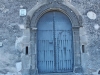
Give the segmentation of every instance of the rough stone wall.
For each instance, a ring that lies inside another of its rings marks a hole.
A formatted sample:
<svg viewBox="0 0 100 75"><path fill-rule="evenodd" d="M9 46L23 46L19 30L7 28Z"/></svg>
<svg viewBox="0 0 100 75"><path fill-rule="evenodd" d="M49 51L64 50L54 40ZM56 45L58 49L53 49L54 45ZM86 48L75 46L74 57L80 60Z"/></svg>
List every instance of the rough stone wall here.
<svg viewBox="0 0 100 75"><path fill-rule="evenodd" d="M0 75L20 75L22 63L21 60L21 56L23 52L22 50L23 46L22 47L21 40L22 42L24 37L23 34L24 34L23 32L23 28L22 23L23 25L23 19L21 19L19 15L19 11L22 6L28 11L35 5L37 1L35 0L0 0Z"/></svg>
<svg viewBox="0 0 100 75"><path fill-rule="evenodd" d="M0 75L21 75L21 65L22 67L21 57L23 54L23 45L22 41L24 41L24 36L25 38L23 31L24 30L23 23L25 22L22 20L26 18L24 16L23 19L19 16L19 9L23 6L25 9L26 7L27 12L37 3L40 1L47 1L45 0L0 0ZM81 59L84 74L89 75L98 75L98 71L100 70L100 59L99 61L100 53L100 39L99 41L100 35L100 31L99 27L100 23L99 20L100 14L99 16L100 10L100 1L98 0L69 0L69 3L70 1L72 5L74 5L77 10L81 13L83 20L83 27L80 28L80 41L82 46L83 44L85 48L84 54L83 52L81 56L82 60ZM63 0L66 1L68 0ZM81 50L81 45L80 47Z"/></svg>
<svg viewBox="0 0 100 75"><path fill-rule="evenodd" d="M83 20L83 26L84 27L80 28L80 33L81 45L85 45L85 53L82 53L82 62L81 60L83 68L84 72L85 73L93 75L98 75L98 71L100 70L100 57L99 59L100 55L100 20L99 22L100 18L100 13L99 15L100 11L100 1L98 0L73 0L71 1L72 5L74 5L77 10L81 13Z"/></svg>

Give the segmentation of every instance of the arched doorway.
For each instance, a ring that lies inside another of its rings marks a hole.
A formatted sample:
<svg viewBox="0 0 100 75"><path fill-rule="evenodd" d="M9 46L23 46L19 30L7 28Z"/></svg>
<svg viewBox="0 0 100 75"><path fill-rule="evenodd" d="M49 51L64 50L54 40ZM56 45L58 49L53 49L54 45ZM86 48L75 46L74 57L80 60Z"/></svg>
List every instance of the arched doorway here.
<svg viewBox="0 0 100 75"><path fill-rule="evenodd" d="M73 65L74 61L73 56L74 56L73 49L73 40L72 36L73 38L72 29L72 25L70 20L69 17L62 13L57 11L53 11L49 12L43 15L39 20L37 26L37 30L38 28L37 33L37 64L38 72L41 73L61 73L72 72L73 70Z"/></svg>

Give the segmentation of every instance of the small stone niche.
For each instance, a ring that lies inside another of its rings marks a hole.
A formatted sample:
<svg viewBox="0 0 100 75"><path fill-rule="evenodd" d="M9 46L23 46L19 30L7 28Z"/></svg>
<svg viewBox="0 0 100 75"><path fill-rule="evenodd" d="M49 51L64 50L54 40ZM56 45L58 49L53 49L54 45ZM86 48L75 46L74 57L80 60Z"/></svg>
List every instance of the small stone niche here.
<svg viewBox="0 0 100 75"><path fill-rule="evenodd" d="M26 55L28 55L28 46L26 46Z"/></svg>

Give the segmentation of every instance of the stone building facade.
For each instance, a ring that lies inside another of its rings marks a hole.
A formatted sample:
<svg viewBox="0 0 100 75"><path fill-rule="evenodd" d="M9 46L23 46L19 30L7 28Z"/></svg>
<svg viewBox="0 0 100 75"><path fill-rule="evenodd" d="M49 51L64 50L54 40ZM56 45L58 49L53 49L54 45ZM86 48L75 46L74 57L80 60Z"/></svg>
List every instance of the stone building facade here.
<svg viewBox="0 0 100 75"><path fill-rule="evenodd" d="M100 53L100 40L99 42L100 34L100 25L99 27L100 21L99 23L100 4L99 6L100 1L98 0L95 1L95 0L70 0L1 0L0 3L0 75L99 75L100 73L100 59L99 61ZM38 60L38 47L37 42L38 28L37 26L41 17L47 13L52 12L57 12L55 11L65 14L65 16L68 16L72 25L72 32L73 56L73 68L71 72L57 72L57 70L54 74L53 72L49 73L50 72L43 73L39 73Z"/></svg>

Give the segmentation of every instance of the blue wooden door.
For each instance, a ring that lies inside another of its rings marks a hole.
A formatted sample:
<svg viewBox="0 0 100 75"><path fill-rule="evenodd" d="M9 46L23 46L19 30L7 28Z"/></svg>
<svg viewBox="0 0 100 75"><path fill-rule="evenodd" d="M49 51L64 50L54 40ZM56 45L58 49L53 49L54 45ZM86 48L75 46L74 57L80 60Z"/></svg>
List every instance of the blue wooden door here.
<svg viewBox="0 0 100 75"><path fill-rule="evenodd" d="M64 14L60 12L54 11L53 12L49 12L42 16L38 22L37 29L38 27L37 34L37 60L38 72L41 73L62 73L69 72L73 71L73 47L72 43L73 45L72 36L72 26L70 21L68 17Z"/></svg>

